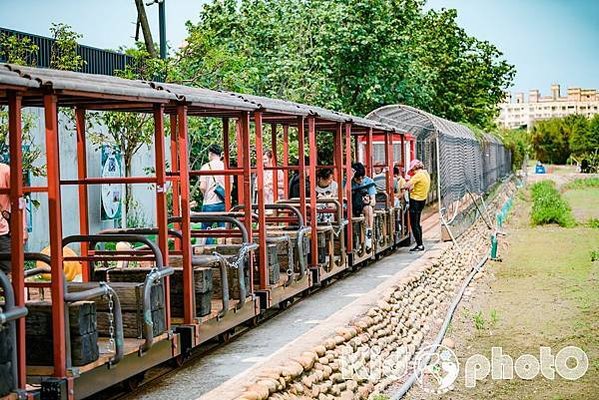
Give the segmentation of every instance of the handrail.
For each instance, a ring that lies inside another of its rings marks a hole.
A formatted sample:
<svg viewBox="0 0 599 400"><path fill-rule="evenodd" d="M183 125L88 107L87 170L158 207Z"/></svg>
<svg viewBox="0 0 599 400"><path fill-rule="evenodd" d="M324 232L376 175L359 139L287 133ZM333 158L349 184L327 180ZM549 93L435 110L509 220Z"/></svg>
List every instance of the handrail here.
<svg viewBox="0 0 599 400"><path fill-rule="evenodd" d="M164 266L160 249L154 243L144 236L129 234L104 234L100 235L74 235L63 238L63 246L71 243L82 242L96 243L117 242L121 241L124 242L134 243L138 242L143 243L151 250L155 257L155 270L146 276L144 287L143 309L145 341L140 347L139 352L143 353L151 348L154 340L152 327L153 323L151 309L151 289L155 282L174 273L172 268Z"/></svg>
<svg viewBox="0 0 599 400"><path fill-rule="evenodd" d="M239 303L236 308L239 309L246 303L248 290L245 284L245 275L243 266L247 253L256 249L258 246L253 243L249 243L249 234L244 224L237 218L246 216L244 213L228 212L203 212L190 215L190 222L199 223L197 222L210 223L221 222L230 223L236 226L241 233L243 243L239 250L235 260L232 264L221 254L213 251L213 255L219 258L221 265L232 267L238 269ZM168 218L168 222L181 223L183 218L177 216ZM223 279L227 276L226 271L221 270ZM223 310L228 310L228 305L223 302ZM221 310L223 317L226 312ZM228 278L227 280L227 289L228 287ZM223 281L222 286L225 286Z"/></svg>
<svg viewBox="0 0 599 400"><path fill-rule="evenodd" d="M145 339L144 343L140 346L139 350L141 354L149 350L152 346L154 341L153 330L153 322L151 308L151 290L154 284L161 279L174 273L173 269L169 267L161 269L157 269L147 275L144 284L143 313Z"/></svg>
<svg viewBox="0 0 599 400"><path fill-rule="evenodd" d="M28 312L27 308L15 306L15 299L12 286L6 274L2 271L0 271L0 285L3 290L3 294L5 302L4 310L0 312L0 326L8 322L10 340L13 344L13 348L11 354L11 363L13 382L12 388L18 388L18 371L17 367L18 363L16 343L16 329L15 320L25 317Z"/></svg>
<svg viewBox="0 0 599 400"><path fill-rule="evenodd" d="M300 211L290 203L288 203L284 200L281 200L276 203L270 204L265 204L265 210L287 210L292 212L296 215L298 219L298 223L300 226L304 226L304 220L302 215ZM240 204L233 207L230 211L235 211L245 209L245 204ZM252 210L253 210L258 208L258 204L252 204Z"/></svg>
<svg viewBox="0 0 599 400"><path fill-rule="evenodd" d="M151 235L155 235L159 234L159 227L144 227L142 228L120 228L101 230L98 234L128 234ZM181 231L169 228L167 231L169 235L176 237L178 239L184 239Z"/></svg>
<svg viewBox="0 0 599 400"><path fill-rule="evenodd" d="M114 365L122 360L124 353L124 334L122 320L122 313L119 299L117 293L110 286L103 282L100 283L98 287L79 292L69 292L66 279L64 277L64 271L62 271L63 275L63 289L64 295L63 300L65 304L79 301L88 300L99 297L106 296L110 294L113 295L115 312L115 333L116 337L115 344L115 355L109 361L110 365ZM38 267L25 271L25 278L36 276L43 273L47 273L51 272L50 266L51 258L47 254L28 252L23 254L26 261L39 261L47 264L47 267ZM11 255L7 253L0 253L0 260ZM70 323L67 319L66 324ZM70 350L67 351L70 355Z"/></svg>
<svg viewBox="0 0 599 400"><path fill-rule="evenodd" d="M235 217L242 217L245 215L241 213L213 212L202 212L200 213L195 213L190 216L190 222L199 223L203 222L206 223L214 223L221 222L230 223L236 226L240 230L242 237L243 242L247 243L249 239L249 235L246 228L241 221L240 221ZM182 218L178 216L173 217L169 217L167 222L182 223Z"/></svg>
<svg viewBox="0 0 599 400"><path fill-rule="evenodd" d="M62 242L63 246L73 243L84 243L86 242L92 244L100 243L121 242L136 243L138 242L143 243L148 246L155 258L156 268L160 270L164 268L162 253L155 243L151 241L147 238L141 235L129 234L97 234L95 235L73 235L65 237Z"/></svg>
<svg viewBox="0 0 599 400"><path fill-rule="evenodd" d="M298 218L298 224L296 244L298 250L300 269L300 273L297 279L298 281L304 278L307 269L307 265L303 256L304 252L303 245L303 239L306 234L311 231L311 228L304 226L304 220L300 210L293 206L298 202L286 200L281 200L274 204L266 204L264 208L275 210L280 209L292 211ZM232 208L232 211L239 209L245 208L245 205L241 204ZM251 208L256 208L259 206L254 204ZM285 285L287 286L291 282L288 280Z"/></svg>

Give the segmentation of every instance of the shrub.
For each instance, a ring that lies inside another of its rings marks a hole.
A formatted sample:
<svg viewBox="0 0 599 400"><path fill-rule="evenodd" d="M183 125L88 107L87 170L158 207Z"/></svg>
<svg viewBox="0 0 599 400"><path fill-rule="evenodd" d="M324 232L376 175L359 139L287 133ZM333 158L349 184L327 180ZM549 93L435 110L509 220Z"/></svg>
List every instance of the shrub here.
<svg viewBox="0 0 599 400"><path fill-rule="evenodd" d="M576 224L571 214L571 210L568 204L561 196L553 181L542 181L534 184L531 189L533 202L531 217L531 221L533 225L542 225L555 223L563 227L570 227Z"/></svg>

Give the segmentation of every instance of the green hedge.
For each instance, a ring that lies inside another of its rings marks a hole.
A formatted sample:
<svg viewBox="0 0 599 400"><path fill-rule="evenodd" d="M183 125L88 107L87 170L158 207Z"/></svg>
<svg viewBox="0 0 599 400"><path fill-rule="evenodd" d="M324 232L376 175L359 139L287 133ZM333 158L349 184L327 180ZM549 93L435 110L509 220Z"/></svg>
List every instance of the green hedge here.
<svg viewBox="0 0 599 400"><path fill-rule="evenodd" d="M535 183L531 188L533 203L531 215L531 221L533 225L541 225L554 223L564 227L570 227L575 225L575 221L571 213L571 209L565 200L561 196L556 187L554 182L546 180Z"/></svg>

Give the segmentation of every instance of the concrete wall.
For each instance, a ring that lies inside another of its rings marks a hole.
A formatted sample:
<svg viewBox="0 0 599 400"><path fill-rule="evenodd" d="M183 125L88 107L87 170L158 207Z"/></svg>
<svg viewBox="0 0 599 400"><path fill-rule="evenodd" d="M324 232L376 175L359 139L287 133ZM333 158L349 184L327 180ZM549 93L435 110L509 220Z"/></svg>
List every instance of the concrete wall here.
<svg viewBox="0 0 599 400"><path fill-rule="evenodd" d="M60 171L62 179L77 179L77 165L76 136L74 131L67 130L65 126L65 119L62 115L59 119L60 127ZM26 249L30 251L38 251L48 245L48 233L50 228L48 222L47 194L43 193L34 193L31 198L40 201L40 207L33 210L33 230L30 234ZM61 189L63 236L79 234L79 220L78 193L77 186L63 186ZM89 214L90 234L100 230L113 227L114 221L101 221L101 185L93 185L88 187L89 199L88 206ZM155 219L155 193L153 187L147 184L133 185L133 195L140 205L140 210L145 216L146 222L150 225L154 225ZM144 167L154 167L154 149L153 145L149 147L143 146L134 157L132 171L133 176L145 176ZM23 111L33 113L37 118L37 125L33 131L34 141L42 150L43 154L37 162L41 165L46 164L45 153L45 130L43 109L31 108ZM88 140L88 177L99 177L101 169L101 151L96 149ZM46 186L46 177L33 178L32 185L37 186ZM167 147L167 156L169 151Z"/></svg>

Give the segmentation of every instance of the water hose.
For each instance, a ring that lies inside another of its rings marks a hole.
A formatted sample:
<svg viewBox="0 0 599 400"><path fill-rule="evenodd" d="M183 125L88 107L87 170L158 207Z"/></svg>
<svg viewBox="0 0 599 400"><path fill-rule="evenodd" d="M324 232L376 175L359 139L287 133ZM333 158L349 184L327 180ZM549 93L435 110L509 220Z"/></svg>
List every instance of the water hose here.
<svg viewBox="0 0 599 400"><path fill-rule="evenodd" d="M442 341L450 322L457 307L461 300L466 289L472 280L489 258L486 254L473 269L464 282L460 290L456 295L452 303L449 308L443 324L437 336L431 346L438 346ZM397 392L392 395L391 400L399 400L409 391L418 377L418 371L414 371L407 381L405 382ZM428 364L430 356L427 356L424 360L424 365Z"/></svg>

